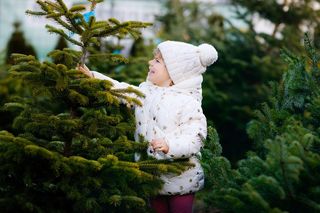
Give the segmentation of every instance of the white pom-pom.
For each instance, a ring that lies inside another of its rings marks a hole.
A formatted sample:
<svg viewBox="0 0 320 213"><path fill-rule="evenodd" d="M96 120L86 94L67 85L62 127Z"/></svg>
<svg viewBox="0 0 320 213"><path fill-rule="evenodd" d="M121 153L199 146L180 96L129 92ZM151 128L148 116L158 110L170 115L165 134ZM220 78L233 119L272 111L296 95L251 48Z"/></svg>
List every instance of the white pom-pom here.
<svg viewBox="0 0 320 213"><path fill-rule="evenodd" d="M212 45L205 43L198 46L200 54L200 58L201 64L205 67L209 66L215 62L218 58L218 54L216 50Z"/></svg>

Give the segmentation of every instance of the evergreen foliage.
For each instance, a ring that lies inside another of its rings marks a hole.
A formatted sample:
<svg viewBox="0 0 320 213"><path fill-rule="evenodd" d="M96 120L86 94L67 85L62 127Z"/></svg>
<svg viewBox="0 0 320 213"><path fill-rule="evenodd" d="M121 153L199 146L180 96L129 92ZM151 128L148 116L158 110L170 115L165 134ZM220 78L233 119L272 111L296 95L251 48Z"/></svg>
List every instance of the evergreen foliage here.
<svg viewBox="0 0 320 213"><path fill-rule="evenodd" d="M19 53L23 54L32 55L36 56L36 53L34 49L31 45L26 42L24 35L20 28L21 24L20 22L15 22L14 25L15 30L12 35L8 42L6 49L6 62L7 64L11 64L13 63L12 59L10 59L11 54L14 53Z"/></svg>
<svg viewBox="0 0 320 213"><path fill-rule="evenodd" d="M54 49L55 50L61 50L61 51L66 48L67 50L68 46L66 39L65 39L61 36L60 35L57 43ZM64 62L63 59L63 57L60 57L56 58L52 61L56 64L60 64Z"/></svg>
<svg viewBox="0 0 320 213"><path fill-rule="evenodd" d="M103 63L103 61L99 59L93 58L89 59L89 66L93 69L105 74L121 82L126 82L137 86L146 80L147 73L149 68L148 62L153 56L153 51L155 47L153 44L146 44L141 36L139 39L135 40L132 46L130 51L129 56L125 61L117 61L114 63ZM120 44L121 38L117 42L118 44L113 44L110 42L103 42L105 48L97 47L92 47L89 51L96 54L99 53L110 54L113 52L120 52L124 49Z"/></svg>
<svg viewBox="0 0 320 213"><path fill-rule="evenodd" d="M60 35L57 43L54 49L59 50L63 50L64 48L68 48L68 45L66 39L65 39L62 37Z"/></svg>
<svg viewBox="0 0 320 213"><path fill-rule="evenodd" d="M236 15L228 16L222 14L225 8L224 6L207 3L198 3L194 1L166 1L166 13L158 19L163 25L158 37L165 39L185 41L197 45L204 43L209 43L215 46L219 54L219 58L217 62L208 68L204 75L203 92L203 109L208 120L213 121L220 137L224 155L234 163L243 157L245 152L250 149L252 143L245 132L247 124L253 117L255 108L266 99L268 92L267 82L272 81L279 81L286 66L279 56L281 48L288 47L294 53L302 52L301 41L306 25L312 33L312 37L317 41L317 29L319 25L318 9L312 5L317 1L265 1L235 0L226 6L228 10L234 11ZM258 17L271 25L272 33L258 32L254 25ZM242 24L237 26L232 23Z"/></svg>
<svg viewBox="0 0 320 213"><path fill-rule="evenodd" d="M207 173L214 172L206 186L207 195L204 199L208 206L216 206L224 212L320 212L319 189L320 181L320 145L319 100L320 96L319 89L319 54L314 48L306 34L305 43L306 56L297 56L288 51L283 51L282 57L288 64L288 69L284 74L281 83L272 83L268 102L261 105L261 109L256 111L256 118L248 124L248 133L256 145L256 150L248 153L247 158L240 160L236 169L231 169L227 160L220 156L221 152L216 137L206 142L205 154L204 163ZM218 162L214 164L210 162Z"/></svg>
<svg viewBox="0 0 320 213"><path fill-rule="evenodd" d="M159 175L166 172L179 173L192 165L185 161L166 162L149 159L146 154L147 143L142 141L140 143L133 141L133 133L135 128L134 115L126 104L141 104L138 98L144 95L130 87L123 89L114 89L110 81L88 78L75 68L77 64L85 62L87 57L105 58L105 63L109 63L119 56L112 54L88 54L89 47L99 43L98 38L109 36L130 34L135 37L139 35L139 28L148 26L150 24L131 21L122 23L115 19L110 19L106 21L97 21L92 16L87 24L81 13L83 6L74 6L68 9L62 0L50 1L36 1L41 7L41 11L27 11L28 14L44 16L55 21L63 27L62 29L47 25L48 32L59 34L69 41L81 47L81 51L66 48L52 51L48 55L53 61L60 60L58 64L49 61L39 62L34 56L15 53L11 56L15 63L9 70L9 74L0 84L0 94L7 98L0 102L2 112L12 113L13 117L6 121L6 125L0 127L0 212L148 212L147 200L150 196L155 195L162 184ZM16 79L22 82L22 90L16 88L11 91L4 91L6 80L8 84L16 85ZM134 162L134 153L140 152L145 153L142 157L142 161ZM79 41L68 35L67 30L79 35ZM90 0L92 10L99 1Z"/></svg>
<svg viewBox="0 0 320 213"><path fill-rule="evenodd" d="M9 112L3 109L2 106L7 102L16 101L20 99L20 95L22 96L26 96L30 95L29 91L25 86L27 85L20 79L15 78L12 76L8 75L8 73L9 65L3 65L0 69L0 118L1 116L0 123L0 129L5 129L9 131L13 131L11 125L15 116L20 111L13 111Z"/></svg>

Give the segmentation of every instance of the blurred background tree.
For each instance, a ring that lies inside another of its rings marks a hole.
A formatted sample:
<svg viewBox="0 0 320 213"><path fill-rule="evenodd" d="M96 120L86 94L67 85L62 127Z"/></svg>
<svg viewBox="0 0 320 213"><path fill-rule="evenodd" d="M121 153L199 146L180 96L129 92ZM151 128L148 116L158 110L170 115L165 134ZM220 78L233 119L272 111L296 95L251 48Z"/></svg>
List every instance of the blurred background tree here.
<svg viewBox="0 0 320 213"><path fill-rule="evenodd" d="M17 21L14 23L14 27L15 29L11 37L8 42L6 49L6 63L8 64L12 64L13 62L11 58L10 57L12 53L19 53L23 54L32 55L36 56L36 53L33 47L29 44L27 42L25 38L23 33L20 28L21 24L21 23Z"/></svg>
<svg viewBox="0 0 320 213"><path fill-rule="evenodd" d="M269 81L279 80L283 72L285 65L279 56L280 48L289 47L294 52L301 52L301 39L306 28L313 33L318 27L319 19L318 10L312 6L315 1L285 1L281 3L277 1L265 1L262 5L260 1L231 1L236 17L225 17L216 10L214 5L209 3L185 2L175 0L167 1L165 14L158 18L162 26L158 36L162 39L178 40L192 43L197 45L206 42L214 45L218 51L219 57L217 62L208 68L204 76L203 93L203 106L205 114L217 129L223 149L223 155L230 159L233 164L244 156L245 152L252 148L252 141L245 132L247 124L253 117L253 110L265 99L268 92L266 85ZM269 34L257 31L256 22L262 19L273 27L273 32ZM235 19L241 24L235 25L231 21Z"/></svg>
<svg viewBox="0 0 320 213"><path fill-rule="evenodd" d="M11 57L12 53L19 53L28 55L32 55L36 57L36 53L33 47L29 45L24 36L24 34L21 30L21 23L17 21L13 24L15 29L10 38L4 51L3 57L4 59L0 65L0 106L2 106L7 102L13 101L17 98L16 94L20 94L24 96L28 96L29 92L27 88L26 89L25 84L21 79L17 79L8 76L8 71L10 67L14 62ZM15 112L9 112L2 109L4 108L0 108L0 129L5 129L9 131L12 131L11 125L15 116Z"/></svg>
<svg viewBox="0 0 320 213"><path fill-rule="evenodd" d="M319 190L320 178L320 128L319 116L320 84L319 80L320 70L318 66L320 57L319 53L313 47L307 36L305 42L306 54L298 56L288 51L283 52L283 59L288 65L287 69L279 83L273 82L268 97L268 102L261 105L259 110L255 111L256 117L249 124L248 133L250 137L256 144L254 151L250 151L245 158L239 161L236 169L232 169L230 163L226 158L221 156L221 150L216 133L211 130L203 152L203 163L208 179L205 190L202 195L208 209L215 207L224 212L320 212Z"/></svg>
<svg viewBox="0 0 320 213"><path fill-rule="evenodd" d="M60 35L57 43L55 47L53 48L56 50L64 50L62 49L67 48L69 47L67 42L65 38L61 36Z"/></svg>

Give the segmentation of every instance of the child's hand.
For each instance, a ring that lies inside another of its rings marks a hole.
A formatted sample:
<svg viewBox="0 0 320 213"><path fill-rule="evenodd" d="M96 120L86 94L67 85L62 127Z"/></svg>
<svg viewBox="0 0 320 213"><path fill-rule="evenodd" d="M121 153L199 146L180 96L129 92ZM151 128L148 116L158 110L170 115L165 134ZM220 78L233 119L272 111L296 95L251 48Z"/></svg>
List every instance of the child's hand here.
<svg viewBox="0 0 320 213"><path fill-rule="evenodd" d="M94 77L92 73L87 67L85 64L81 65L78 64L77 67L77 69L83 73L84 74L92 78L93 77Z"/></svg>
<svg viewBox="0 0 320 213"><path fill-rule="evenodd" d="M169 149L168 145L167 144L164 139L153 139L150 144L151 144L152 148L156 151L161 151L166 154L168 153Z"/></svg>

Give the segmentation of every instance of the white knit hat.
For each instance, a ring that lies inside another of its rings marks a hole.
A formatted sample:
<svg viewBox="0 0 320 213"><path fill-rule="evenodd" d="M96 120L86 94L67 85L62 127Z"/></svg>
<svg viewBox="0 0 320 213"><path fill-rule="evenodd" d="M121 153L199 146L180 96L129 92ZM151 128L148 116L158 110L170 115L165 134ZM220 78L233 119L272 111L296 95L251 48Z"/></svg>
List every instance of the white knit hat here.
<svg viewBox="0 0 320 213"><path fill-rule="evenodd" d="M216 50L212 45L208 44L202 44L198 46L182 42L174 41L166 41L158 44L158 49L160 50L161 54L170 76L174 83L177 84L183 81L200 75L205 72L207 66L209 66L215 62L218 58L218 54Z"/></svg>

